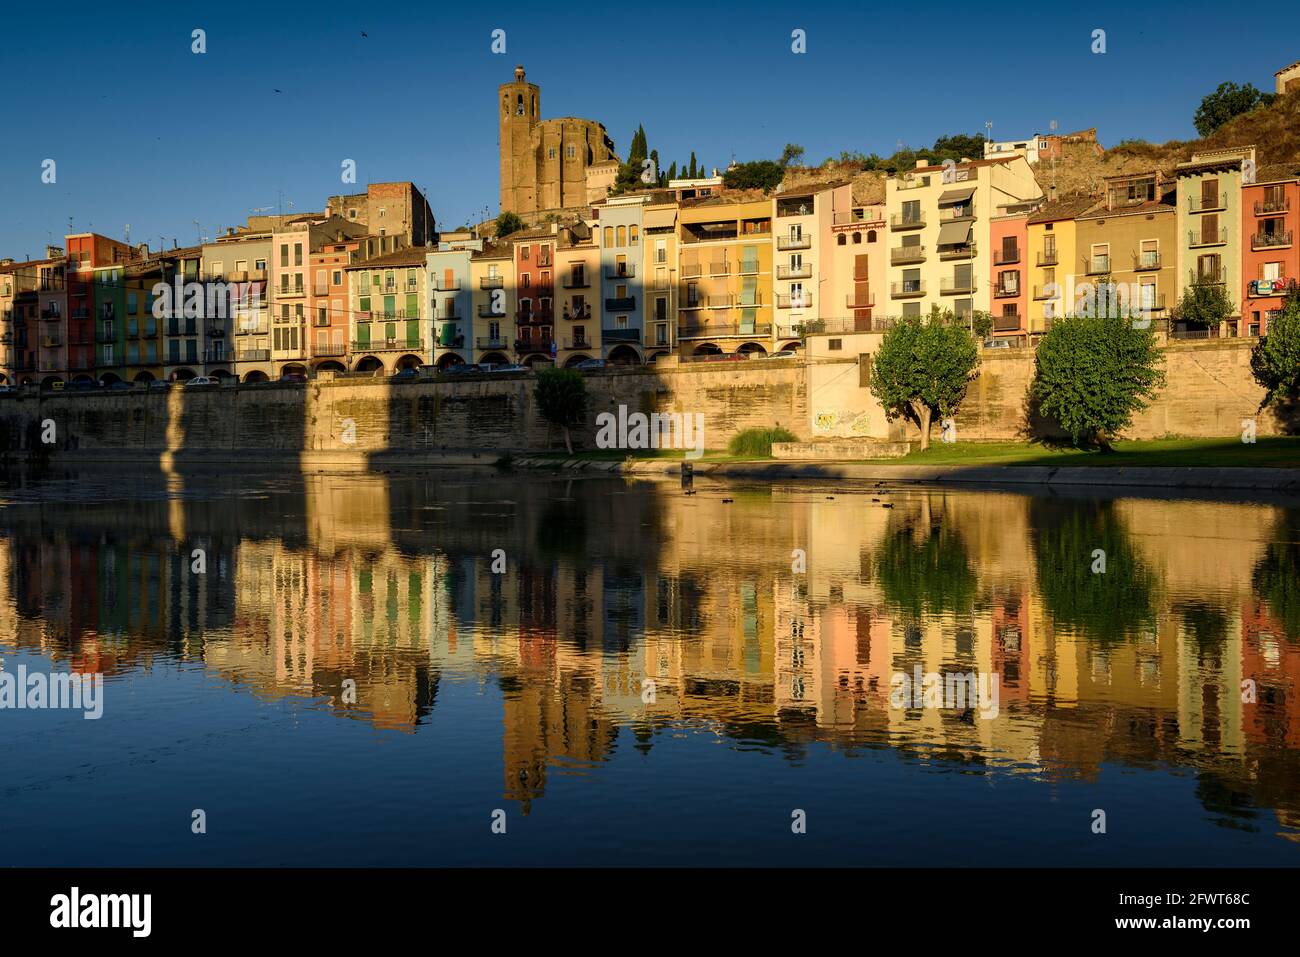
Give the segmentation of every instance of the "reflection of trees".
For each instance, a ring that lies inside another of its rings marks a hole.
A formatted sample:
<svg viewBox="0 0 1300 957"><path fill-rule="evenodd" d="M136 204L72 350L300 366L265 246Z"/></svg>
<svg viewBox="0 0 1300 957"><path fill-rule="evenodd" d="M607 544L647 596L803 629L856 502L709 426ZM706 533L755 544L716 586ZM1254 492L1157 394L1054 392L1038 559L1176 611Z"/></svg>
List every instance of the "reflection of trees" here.
<svg viewBox="0 0 1300 957"><path fill-rule="evenodd" d="M918 529L919 523L908 522L888 532L876 555L877 575L886 603L911 620L944 613L969 614L973 609L977 585L965 544L958 532L943 526L926 525Z"/></svg>
<svg viewBox="0 0 1300 957"><path fill-rule="evenodd" d="M546 503L536 528L536 551L539 557L545 559L567 558L580 559L585 555L587 542L587 520L589 505L585 498L580 500L572 497L572 482L562 498L552 498Z"/></svg>
<svg viewBox="0 0 1300 957"><path fill-rule="evenodd" d="M1182 619L1184 633L1193 641L1198 652L1198 658L1202 661L1209 659L1222 660L1228 633L1228 618L1226 612L1220 607L1200 600L1176 603L1174 609Z"/></svg>
<svg viewBox="0 0 1300 957"><path fill-rule="evenodd" d="M1056 502L1035 499L1030 508L1033 548L1039 591L1055 624L1100 641L1120 641L1142 628L1155 625L1153 591L1159 583L1155 574L1138 556L1124 522L1111 502ZM1092 572L1096 548L1105 551L1105 573Z"/></svg>
<svg viewBox="0 0 1300 957"><path fill-rule="evenodd" d="M1290 512L1280 523L1273 540L1267 545L1264 554L1255 567L1252 576L1252 585L1255 593L1267 603L1271 615L1279 621L1287 637L1293 641L1300 640L1300 516Z"/></svg>

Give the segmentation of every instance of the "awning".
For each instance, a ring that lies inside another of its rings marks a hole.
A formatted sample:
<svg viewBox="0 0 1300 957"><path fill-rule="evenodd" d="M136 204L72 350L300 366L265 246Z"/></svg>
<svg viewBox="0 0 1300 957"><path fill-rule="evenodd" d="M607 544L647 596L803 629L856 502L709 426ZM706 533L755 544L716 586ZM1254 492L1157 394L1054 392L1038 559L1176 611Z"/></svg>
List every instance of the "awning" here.
<svg viewBox="0 0 1300 957"><path fill-rule="evenodd" d="M938 203L941 205L958 203L969 199L976 191L976 187L968 187L966 188L953 190L944 192L939 198Z"/></svg>
<svg viewBox="0 0 1300 957"><path fill-rule="evenodd" d="M669 207L660 209L647 209L644 213L643 225L645 229L666 228L671 228L675 225L676 207Z"/></svg>
<svg viewBox="0 0 1300 957"><path fill-rule="evenodd" d="M972 230L972 223L968 221L944 223L941 225L937 243L943 245L967 244Z"/></svg>

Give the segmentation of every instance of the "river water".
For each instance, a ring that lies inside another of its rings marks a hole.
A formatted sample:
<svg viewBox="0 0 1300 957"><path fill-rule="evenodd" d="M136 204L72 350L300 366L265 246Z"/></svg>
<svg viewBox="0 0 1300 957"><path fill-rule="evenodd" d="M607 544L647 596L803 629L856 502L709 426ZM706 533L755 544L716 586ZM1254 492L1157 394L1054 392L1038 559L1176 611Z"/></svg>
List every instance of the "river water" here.
<svg viewBox="0 0 1300 957"><path fill-rule="evenodd" d="M671 864L954 865L1293 865L1300 863L1300 509L1286 502L1069 496L825 482L771 483L674 482L499 473L189 476L108 472L16 480L0 487L0 665L5 673L103 675L97 720L74 708L0 708L0 865L272 865ZM898 698L899 680L958 674L982 681L990 699Z"/></svg>

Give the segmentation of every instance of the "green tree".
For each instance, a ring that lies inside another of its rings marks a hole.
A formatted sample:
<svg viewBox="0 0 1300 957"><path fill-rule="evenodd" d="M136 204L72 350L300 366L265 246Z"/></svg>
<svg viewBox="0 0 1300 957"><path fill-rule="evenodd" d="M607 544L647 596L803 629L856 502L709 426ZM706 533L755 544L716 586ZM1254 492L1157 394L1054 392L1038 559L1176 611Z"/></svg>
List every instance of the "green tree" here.
<svg viewBox="0 0 1300 957"><path fill-rule="evenodd" d="M1300 288L1292 286L1285 300L1282 309L1269 318L1264 336L1256 343L1251 355L1251 369L1256 380L1267 392L1259 408L1300 400Z"/></svg>
<svg viewBox="0 0 1300 957"><path fill-rule="evenodd" d="M800 165L806 152L803 147L793 143L787 143L784 148L778 163L783 169L793 165Z"/></svg>
<svg viewBox="0 0 1300 957"><path fill-rule="evenodd" d="M667 175L667 180L670 182L678 177L677 172L677 164L674 160L670 165Z"/></svg>
<svg viewBox="0 0 1300 957"><path fill-rule="evenodd" d="M963 159L983 159L985 138L981 133L973 136L963 134L956 134L940 137L935 141L930 158L933 162L940 162L944 159L952 159L956 161Z"/></svg>
<svg viewBox="0 0 1300 957"><path fill-rule="evenodd" d="M768 160L763 160L734 165L727 170L723 178L724 185L731 189L761 189L767 192L780 184L784 177L784 171L778 163Z"/></svg>
<svg viewBox="0 0 1300 957"><path fill-rule="evenodd" d="M1194 124L1201 137L1209 136L1234 117L1248 112L1259 106L1271 103L1276 95L1263 93L1252 84L1239 85L1232 82L1224 82L1212 93L1204 97L1194 116Z"/></svg>
<svg viewBox="0 0 1300 957"><path fill-rule="evenodd" d="M650 158L647 148L647 141L643 126L638 126L637 131L633 134L627 160L619 166L612 191L613 195L620 195L626 192L642 189L648 185L653 185L654 181L648 184L641 178L646 170L645 161Z"/></svg>
<svg viewBox="0 0 1300 957"><path fill-rule="evenodd" d="M929 448L931 422L936 414L943 416L952 414L965 396L969 382L978 374L978 348L969 330L946 314L933 312L927 317L903 317L886 332L873 359L869 387L883 406L888 419L909 418L919 426L921 450Z"/></svg>
<svg viewBox="0 0 1300 957"><path fill-rule="evenodd" d="M510 235L523 229L524 225L520 217L515 213L508 211L503 211L497 218L495 223L496 233L496 238L500 239Z"/></svg>
<svg viewBox="0 0 1300 957"><path fill-rule="evenodd" d="M1036 375L1031 389L1043 413L1056 419L1078 445L1086 441L1110 452L1110 439L1131 424L1134 415L1150 403L1164 383L1163 359L1153 329L1115 312L1098 316L1071 316L1054 318L1051 328L1039 344L1036 355Z"/></svg>
<svg viewBox="0 0 1300 957"><path fill-rule="evenodd" d="M699 175L695 151L691 151L688 178L695 178Z"/></svg>
<svg viewBox="0 0 1300 957"><path fill-rule="evenodd" d="M977 590L976 578L970 566L969 554L962 536L947 523L934 524L912 520L888 529L875 555L875 575L887 605L909 622L946 614L965 616L973 612Z"/></svg>
<svg viewBox="0 0 1300 957"><path fill-rule="evenodd" d="M1173 317L1178 320L1202 326L1216 326L1233 315L1236 309L1223 284L1207 281L1197 281L1189 285L1181 298L1177 301L1172 312Z"/></svg>
<svg viewBox="0 0 1300 957"><path fill-rule="evenodd" d="M585 381L581 374L572 369L551 368L543 370L538 374L534 389L534 396L539 412L546 421L561 428L567 452L573 454L571 429L583 422L586 412L586 390Z"/></svg>

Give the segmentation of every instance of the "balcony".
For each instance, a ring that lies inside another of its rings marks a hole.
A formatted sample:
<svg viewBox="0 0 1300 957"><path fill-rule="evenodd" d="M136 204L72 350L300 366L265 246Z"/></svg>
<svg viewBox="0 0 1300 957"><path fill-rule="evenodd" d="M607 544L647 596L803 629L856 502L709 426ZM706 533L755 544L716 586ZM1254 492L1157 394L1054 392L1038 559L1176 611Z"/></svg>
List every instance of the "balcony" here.
<svg viewBox="0 0 1300 957"><path fill-rule="evenodd" d="M1216 195L1207 196L1188 195L1188 213L1199 213L1227 209L1227 192L1221 192Z"/></svg>
<svg viewBox="0 0 1300 957"><path fill-rule="evenodd" d="M1008 250L1004 248L996 250L994 254L994 265L1005 265L1018 264L1021 260L1021 253L1018 247L1014 249Z"/></svg>
<svg viewBox="0 0 1300 957"><path fill-rule="evenodd" d="M275 290L275 294L278 299L296 298L305 296L305 287L299 285L291 287L280 287ZM393 294L393 289L386 290L387 294Z"/></svg>
<svg viewBox="0 0 1300 957"><path fill-rule="evenodd" d="M1032 290L1032 297L1036 300L1052 300L1059 299L1061 295L1059 284L1044 284L1034 286Z"/></svg>
<svg viewBox="0 0 1300 957"><path fill-rule="evenodd" d="M519 289L519 295L526 298L543 299L548 299L553 298L553 286L549 284L533 285L535 286L525 285Z"/></svg>
<svg viewBox="0 0 1300 957"><path fill-rule="evenodd" d="M1159 252L1147 251L1134 255L1134 271L1142 271L1157 270L1162 268L1162 260Z"/></svg>
<svg viewBox="0 0 1300 957"><path fill-rule="evenodd" d="M461 290L462 286L461 280L457 277L453 277L450 279L444 277L431 279L431 290L443 292L457 292Z"/></svg>
<svg viewBox="0 0 1300 957"><path fill-rule="evenodd" d="M440 311L438 314L432 317L437 321L458 321L465 318L452 308Z"/></svg>
<svg viewBox="0 0 1300 957"><path fill-rule="evenodd" d="M521 354L538 352L549 353L553 351L555 344L554 340L547 338L539 338L535 339L522 339L514 341L514 348L517 353Z"/></svg>
<svg viewBox="0 0 1300 957"><path fill-rule="evenodd" d="M729 294L711 295L705 297L702 301L704 306L710 309L725 308L730 307L733 303L733 297Z"/></svg>
<svg viewBox="0 0 1300 957"><path fill-rule="evenodd" d="M1273 297L1285 295L1297 284L1294 279L1279 277L1278 279L1270 280L1256 279L1249 282L1247 288L1249 297Z"/></svg>
<svg viewBox="0 0 1300 957"><path fill-rule="evenodd" d="M605 298L605 310L609 312L627 312L636 309L636 298L632 296Z"/></svg>
<svg viewBox="0 0 1300 957"><path fill-rule="evenodd" d="M1226 227L1220 227L1217 232L1211 229L1195 231L1189 230L1188 235L1188 247L1198 247L1227 244Z"/></svg>
<svg viewBox="0 0 1300 957"><path fill-rule="evenodd" d="M639 329L627 328L602 329L602 338L605 343L640 343L641 333Z"/></svg>
<svg viewBox="0 0 1300 957"><path fill-rule="evenodd" d="M502 350L507 348L507 340L499 336L495 337L478 337L476 340L476 347L481 350Z"/></svg>
<svg viewBox="0 0 1300 957"><path fill-rule="evenodd" d="M1090 275L1109 275L1111 272L1111 261L1109 255L1100 255L1086 258L1084 262L1085 274Z"/></svg>
<svg viewBox="0 0 1300 957"><path fill-rule="evenodd" d="M265 323L256 324L238 325L235 331L236 336L256 334L264 335L269 333L269 326Z"/></svg>
<svg viewBox="0 0 1300 957"><path fill-rule="evenodd" d="M480 289L485 290L503 289L504 277L500 276L488 276L486 277L481 277L479 283Z"/></svg>
<svg viewBox="0 0 1300 957"><path fill-rule="evenodd" d="M793 251L810 249L812 244L812 238L811 234L794 236L792 235L778 236L776 243L778 251Z"/></svg>
<svg viewBox="0 0 1300 957"><path fill-rule="evenodd" d="M1284 196L1280 198L1260 200L1254 203L1254 213L1258 216L1283 214L1290 210L1290 200L1288 196Z"/></svg>
<svg viewBox="0 0 1300 957"><path fill-rule="evenodd" d="M1251 249L1256 250L1291 247L1293 235L1291 231L1284 232L1258 233L1251 237Z"/></svg>
<svg viewBox="0 0 1300 957"><path fill-rule="evenodd" d="M907 245L895 247L890 250L890 261L892 265L923 262L926 258L925 247L919 244L914 246Z"/></svg>
<svg viewBox="0 0 1300 957"><path fill-rule="evenodd" d="M802 292L802 293L790 295L780 294L776 295L776 305L778 309L810 309L813 305L813 298L810 292Z"/></svg>
<svg viewBox="0 0 1300 957"><path fill-rule="evenodd" d="M809 262L799 265L781 266L777 266L776 271L776 278L780 280L812 279L812 266Z"/></svg>
<svg viewBox="0 0 1300 957"><path fill-rule="evenodd" d="M926 224L924 213L910 214L901 214L897 213L890 216L890 227L894 230L907 230L923 228Z"/></svg>
<svg viewBox="0 0 1300 957"><path fill-rule="evenodd" d="M874 308L875 304L875 296L871 293L851 293L846 296L846 308L851 309L867 309Z"/></svg>
<svg viewBox="0 0 1300 957"><path fill-rule="evenodd" d="M730 265L728 261L724 260L709 263L709 276L724 276L730 274Z"/></svg>
<svg viewBox="0 0 1300 957"><path fill-rule="evenodd" d="M554 315L553 310L548 308L546 309L539 308L528 310L519 310L516 314L515 319L517 324L526 324L549 323L553 321Z"/></svg>
<svg viewBox="0 0 1300 957"><path fill-rule="evenodd" d="M564 341L564 348L568 350L589 350L594 348L591 342L583 338L566 338Z"/></svg>
<svg viewBox="0 0 1300 957"><path fill-rule="evenodd" d="M610 279L630 278L635 277L636 273L635 263L619 263L606 265L604 271L605 278Z"/></svg>
<svg viewBox="0 0 1300 957"><path fill-rule="evenodd" d="M757 275L760 271L760 263L756 260L747 261L741 260L738 265L738 275Z"/></svg>
<svg viewBox="0 0 1300 957"><path fill-rule="evenodd" d="M941 210L939 220L941 224L945 223L974 221L977 216L972 204L965 204L967 205L949 207Z"/></svg>
<svg viewBox="0 0 1300 957"><path fill-rule="evenodd" d="M241 349L236 352L235 357L237 361L244 361L248 362L259 361L269 361L271 356L271 350L267 349Z"/></svg>
<svg viewBox="0 0 1300 957"><path fill-rule="evenodd" d="M1021 291L1018 285L1004 286L999 285L994 287L994 298L1011 298L1018 297Z"/></svg>
<svg viewBox="0 0 1300 957"><path fill-rule="evenodd" d="M716 338L724 337L769 338L772 332L772 324L744 323L737 324L727 323L708 323L704 324L686 324L679 327L678 339Z"/></svg>
<svg viewBox="0 0 1300 957"><path fill-rule="evenodd" d="M1220 267L1216 269L1206 268L1198 270L1189 270L1189 283L1196 285L1221 285L1226 284L1226 267Z"/></svg>
<svg viewBox="0 0 1300 957"><path fill-rule="evenodd" d="M41 344L43 348L55 348L61 346L63 343L62 337L56 336L44 336L41 340Z"/></svg>
<svg viewBox="0 0 1300 957"><path fill-rule="evenodd" d="M940 283L940 295L951 295L969 293L973 293L975 289L975 283L974 278L942 277Z"/></svg>
<svg viewBox="0 0 1300 957"><path fill-rule="evenodd" d="M1017 314L1015 315L995 315L993 318L993 324L992 328L993 332L1019 332L1023 327L1023 320L1021 316Z"/></svg>
<svg viewBox="0 0 1300 957"><path fill-rule="evenodd" d="M703 275L703 264L699 263L682 264L681 271L681 275L683 279L698 278Z"/></svg>
<svg viewBox="0 0 1300 957"><path fill-rule="evenodd" d="M479 305L477 312L481 318L504 317L506 313L504 305L499 308L490 303L483 305Z"/></svg>
<svg viewBox="0 0 1300 957"><path fill-rule="evenodd" d="M340 342L338 343L315 343L312 348L312 353L314 357L341 357L346 355L346 348L344 344Z"/></svg>
<svg viewBox="0 0 1300 957"><path fill-rule="evenodd" d="M59 310L55 309L46 309L41 310L40 317L43 320L61 320L62 316Z"/></svg>
<svg viewBox="0 0 1300 957"><path fill-rule="evenodd" d="M1036 257L1036 265L1039 267L1047 267L1059 265L1059 256L1057 250L1052 250L1038 253Z"/></svg>
<svg viewBox="0 0 1300 957"><path fill-rule="evenodd" d="M895 283L891 283L891 298L911 298L920 297L925 295L925 285L924 280L904 280L906 281Z"/></svg>
<svg viewBox="0 0 1300 957"><path fill-rule="evenodd" d="M351 345L351 352L364 352L368 353L383 352L425 351L425 344L423 339L409 339L395 338L393 339L372 340L366 341L354 340Z"/></svg>
<svg viewBox="0 0 1300 957"><path fill-rule="evenodd" d="M565 308L562 315L562 319L572 321L580 321L589 320L592 315L591 310L589 306L584 306L579 309L572 310Z"/></svg>
<svg viewBox="0 0 1300 957"><path fill-rule="evenodd" d="M575 274L562 280L562 287L566 289L583 289L590 288L590 282L584 274Z"/></svg>
<svg viewBox="0 0 1300 957"><path fill-rule="evenodd" d="M977 252L977 243L969 243L967 244L952 245L939 249L939 257L940 261L969 259L974 257Z"/></svg>

